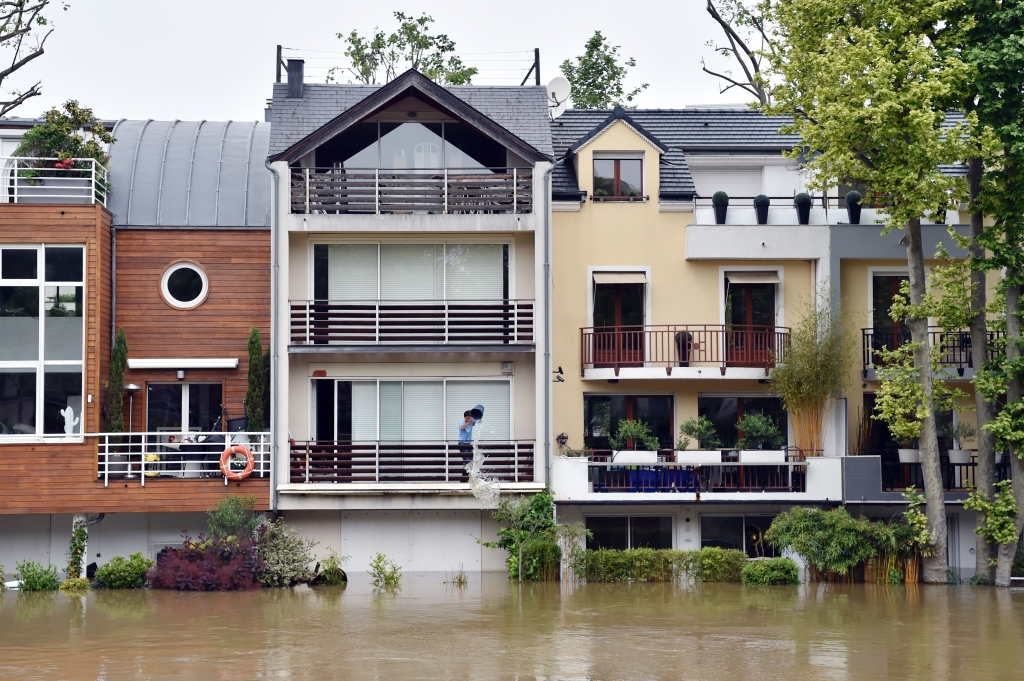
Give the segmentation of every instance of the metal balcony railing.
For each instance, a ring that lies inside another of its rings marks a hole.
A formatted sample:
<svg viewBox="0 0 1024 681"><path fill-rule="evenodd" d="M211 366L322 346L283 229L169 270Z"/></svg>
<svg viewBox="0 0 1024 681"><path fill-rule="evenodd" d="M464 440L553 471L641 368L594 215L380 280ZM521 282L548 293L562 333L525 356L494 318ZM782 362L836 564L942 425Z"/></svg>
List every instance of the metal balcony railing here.
<svg viewBox="0 0 1024 681"><path fill-rule="evenodd" d="M433 441L307 441L293 443L290 448L290 482L295 483L434 483L469 482L465 467L473 455L472 448L457 441L437 440ZM524 440L478 441L477 445L485 458L482 474L504 482L533 482L535 442Z"/></svg>
<svg viewBox="0 0 1024 681"><path fill-rule="evenodd" d="M3 188L0 192L0 203L14 203L101 204L105 206L110 187L108 170L94 159L82 158L63 160L57 158L9 157L0 157L0 179Z"/></svg>
<svg viewBox="0 0 1024 681"><path fill-rule="evenodd" d="M689 465L669 463L625 465L592 461L589 465L590 481L594 493L622 493L686 492L693 493L752 492L784 492L801 493L806 491L806 463L794 462L763 464L728 462L716 464Z"/></svg>
<svg viewBox="0 0 1024 681"><path fill-rule="evenodd" d="M251 477L264 478L269 476L271 461L271 444L269 432L176 432L160 431L158 432L85 434L85 438L96 438L97 476L108 487L110 480L132 480L144 487L148 479L172 479L183 480L203 478L222 478L227 482L220 469L220 458L226 447L237 444L244 445L253 454L254 464Z"/></svg>
<svg viewBox="0 0 1024 681"><path fill-rule="evenodd" d="M581 329L581 376L588 369L613 368L617 376L622 367L665 368L668 376L674 367L718 367L724 376L727 367L754 367L767 369L785 360L785 352L789 342L789 329L782 327L719 325L672 325L649 326L587 327Z"/></svg>
<svg viewBox="0 0 1024 681"><path fill-rule="evenodd" d="M337 301L314 300L290 301L291 315L291 345L322 345L425 344L429 345L474 344L534 344L533 312L534 300L428 300L406 301L393 300Z"/></svg>
<svg viewBox="0 0 1024 681"><path fill-rule="evenodd" d="M970 331L946 331L940 327L928 327L929 340L932 347L942 346L940 364L944 367L954 369L961 375L968 369L974 369ZM910 330L904 327L881 329L862 328L862 359L864 371L875 368L882 362L878 352L884 349L893 350L911 341ZM1001 337L1003 332L989 331L988 336L989 344ZM988 358L994 358L994 352L990 347L987 353Z"/></svg>
<svg viewBox="0 0 1024 681"><path fill-rule="evenodd" d="M921 463L901 463L894 456L890 457L882 456L882 487L884 492L900 492L912 487L919 491L924 491L923 471ZM940 463L944 490L950 492L967 492L977 488L977 463L973 462L961 464L949 462L945 457L940 457ZM1002 461L996 465L996 481L1011 480L1011 468L1008 456L1003 456Z"/></svg>
<svg viewBox="0 0 1024 681"><path fill-rule="evenodd" d="M531 168L461 168L400 170L365 168L294 168L291 172L291 212L301 214L321 213L332 214L430 213L437 214L514 214L533 212L533 172Z"/></svg>

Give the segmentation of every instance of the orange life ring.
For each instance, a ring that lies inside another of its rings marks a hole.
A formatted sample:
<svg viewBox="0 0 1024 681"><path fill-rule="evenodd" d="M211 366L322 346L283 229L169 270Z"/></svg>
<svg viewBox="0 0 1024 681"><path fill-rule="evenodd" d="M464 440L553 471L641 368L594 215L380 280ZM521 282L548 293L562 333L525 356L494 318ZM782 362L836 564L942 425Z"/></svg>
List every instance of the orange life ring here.
<svg viewBox="0 0 1024 681"><path fill-rule="evenodd" d="M225 478L232 480L243 480L249 476L252 472L255 464L254 456L248 448L240 444L236 444L230 446L224 450L220 459L220 469ZM229 464L230 459L237 455L243 455L247 461L244 470L240 471L232 471Z"/></svg>

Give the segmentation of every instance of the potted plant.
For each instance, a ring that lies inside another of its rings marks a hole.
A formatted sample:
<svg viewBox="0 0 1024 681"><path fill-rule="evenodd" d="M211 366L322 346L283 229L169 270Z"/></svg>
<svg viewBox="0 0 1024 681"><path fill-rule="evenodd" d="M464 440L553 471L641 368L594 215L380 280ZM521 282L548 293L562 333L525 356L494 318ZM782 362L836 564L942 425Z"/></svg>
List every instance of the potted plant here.
<svg viewBox="0 0 1024 681"><path fill-rule="evenodd" d="M657 451L660 445L658 438L652 435L647 424L643 421L631 419L623 419L619 423L615 436L610 437L609 441L613 451L613 463L657 463Z"/></svg>
<svg viewBox="0 0 1024 681"><path fill-rule="evenodd" d="M900 441L901 446L897 449L900 463L920 463L920 450L917 446L917 437L912 438L901 438Z"/></svg>
<svg viewBox="0 0 1024 681"><path fill-rule="evenodd" d="M729 197L727 193L723 191L718 191L713 194L712 199L715 215L716 224L723 225L726 223L726 219L729 202Z"/></svg>
<svg viewBox="0 0 1024 681"><path fill-rule="evenodd" d="M780 448L784 441L780 429L770 417L764 414L745 414L736 424L737 429L744 434L737 444L737 448L741 450L762 450L766 449L773 450Z"/></svg>
<svg viewBox="0 0 1024 681"><path fill-rule="evenodd" d="M757 223L760 225L766 225L768 221L768 215L770 204L770 199L767 195L759 194L753 200L757 218Z"/></svg>
<svg viewBox="0 0 1024 681"><path fill-rule="evenodd" d="M949 464L966 464L970 462L972 456L973 450L966 448L966 444L974 441L977 434L976 429L969 424L959 420L950 430L950 436L952 437L954 448L948 451Z"/></svg>
<svg viewBox="0 0 1024 681"><path fill-rule="evenodd" d="M715 425L707 416L701 416L696 419L690 418L680 425L679 436L676 445L676 456L677 462L699 464L721 462L720 442ZM687 451L692 441L696 441L697 451Z"/></svg>
<svg viewBox="0 0 1024 681"><path fill-rule="evenodd" d="M861 212L861 203L864 197L858 191L851 191L846 194L846 208L850 224L860 224Z"/></svg>
<svg viewBox="0 0 1024 681"><path fill-rule="evenodd" d="M798 219L799 225L807 225L809 222L810 209L812 204L812 198L806 193L802 192L795 195L794 200L794 204L797 210Z"/></svg>

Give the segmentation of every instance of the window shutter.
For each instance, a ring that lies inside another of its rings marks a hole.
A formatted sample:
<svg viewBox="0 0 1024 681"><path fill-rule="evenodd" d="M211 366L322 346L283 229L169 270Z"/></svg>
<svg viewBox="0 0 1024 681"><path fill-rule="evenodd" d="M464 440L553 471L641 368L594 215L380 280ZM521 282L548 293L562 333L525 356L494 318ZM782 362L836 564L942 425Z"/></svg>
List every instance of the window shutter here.
<svg viewBox="0 0 1024 681"><path fill-rule="evenodd" d="M690 169L699 196L705 198L711 198L716 191L724 191L731 197L743 197L752 198L763 192L763 172L761 168L700 169Z"/></svg>
<svg viewBox="0 0 1024 681"><path fill-rule="evenodd" d="M495 381L457 381L449 380L446 387L447 407L446 433L449 440L458 440L458 427L464 418L464 412L481 403L485 409L484 418L474 427L474 436L481 440L503 441L511 439L510 382L505 380Z"/></svg>
<svg viewBox="0 0 1024 681"><path fill-rule="evenodd" d="M439 244L423 244L407 245L381 244L381 300L440 300L443 296L443 265L442 258L443 246Z"/></svg>
<svg viewBox="0 0 1024 681"><path fill-rule="evenodd" d="M347 301L375 301L378 297L378 280L377 245L341 245L331 244L328 249L328 263L329 267L328 286L330 300Z"/></svg>
<svg viewBox="0 0 1024 681"><path fill-rule="evenodd" d="M356 442L377 441L377 385L375 381L353 381L352 386L352 439Z"/></svg>
<svg viewBox="0 0 1024 681"><path fill-rule="evenodd" d="M401 381L381 381L379 385L380 397L380 441L401 441L403 437L403 418L402 414L403 404L403 385Z"/></svg>
<svg viewBox="0 0 1024 681"><path fill-rule="evenodd" d="M403 433L405 441L437 441L443 439L443 384L439 381L405 381L404 386L403 411Z"/></svg>
<svg viewBox="0 0 1024 681"><path fill-rule="evenodd" d="M502 300L504 291L504 246L500 244L448 244L446 260L446 296L448 300Z"/></svg>

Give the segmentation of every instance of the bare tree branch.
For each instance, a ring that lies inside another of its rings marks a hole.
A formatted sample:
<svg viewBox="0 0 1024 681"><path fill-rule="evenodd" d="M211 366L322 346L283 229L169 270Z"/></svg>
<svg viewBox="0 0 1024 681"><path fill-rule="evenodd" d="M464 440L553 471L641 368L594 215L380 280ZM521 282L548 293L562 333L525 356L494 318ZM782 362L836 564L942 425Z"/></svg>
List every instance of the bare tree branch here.
<svg viewBox="0 0 1024 681"><path fill-rule="evenodd" d="M707 0L706 10L723 31L729 43L729 47L715 47L716 52L734 59L740 66L747 80L743 83L703 67L704 71L731 84L720 91L724 92L733 87L739 87L757 98L761 104L768 104L771 98L761 81L761 55L749 46L746 39L737 30L734 24L738 15L728 19L720 12L713 0ZM750 14L744 25L748 23L755 33L760 36L763 48L772 44L764 25L763 17Z"/></svg>
<svg viewBox="0 0 1024 681"><path fill-rule="evenodd" d="M10 99L0 102L0 116L4 116L27 100L41 94L41 82L37 82L26 90L14 90L4 87L5 81L11 76L31 62L44 54L45 43L53 31L49 23L41 13L51 4L52 0L5 0L0 3L0 49L10 53L10 61L8 66L0 71L0 91L10 95Z"/></svg>
<svg viewBox="0 0 1024 681"><path fill-rule="evenodd" d="M740 82L724 74L713 71L708 69L702 58L702 70L710 75L723 80L731 84L720 89L720 94L725 92L734 87L738 87L746 91L756 97L759 97L758 93L749 82Z"/></svg>

